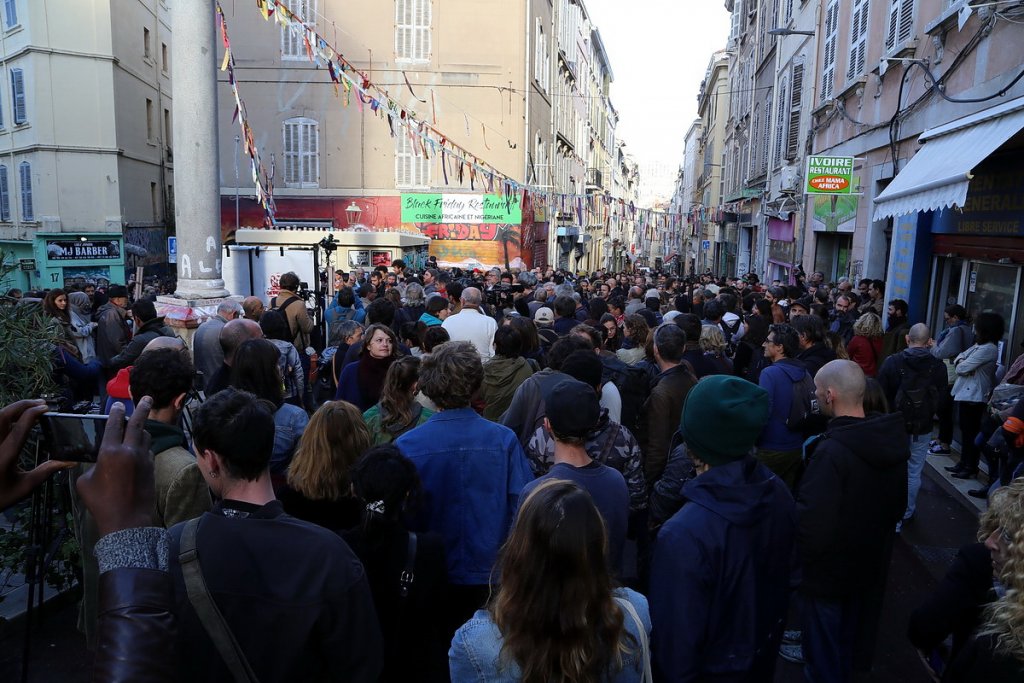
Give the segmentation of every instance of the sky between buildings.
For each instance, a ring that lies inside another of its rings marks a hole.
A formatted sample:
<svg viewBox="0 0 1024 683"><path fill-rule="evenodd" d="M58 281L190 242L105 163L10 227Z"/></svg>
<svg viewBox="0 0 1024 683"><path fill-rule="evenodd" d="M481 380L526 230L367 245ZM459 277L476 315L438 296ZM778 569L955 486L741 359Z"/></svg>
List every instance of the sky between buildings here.
<svg viewBox="0 0 1024 683"><path fill-rule="evenodd" d="M648 205L654 197L671 195L676 172L683 159L684 136L689 125L696 116L698 90L713 52L724 48L728 38L730 18L722 0L584 0L590 16L599 29L610 60L615 79L612 88L612 100L621 117L617 132L618 139L626 142L628 151L647 173L641 175L641 205Z"/></svg>

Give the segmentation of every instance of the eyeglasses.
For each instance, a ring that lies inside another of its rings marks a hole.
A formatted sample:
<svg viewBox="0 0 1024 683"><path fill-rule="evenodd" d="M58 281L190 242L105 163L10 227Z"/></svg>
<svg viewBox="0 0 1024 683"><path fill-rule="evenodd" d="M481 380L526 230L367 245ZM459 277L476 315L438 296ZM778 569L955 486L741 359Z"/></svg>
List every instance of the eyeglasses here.
<svg viewBox="0 0 1024 683"><path fill-rule="evenodd" d="M1004 545L1009 546L1013 543L1013 539L1008 530L1001 526L997 529L1000 539Z"/></svg>

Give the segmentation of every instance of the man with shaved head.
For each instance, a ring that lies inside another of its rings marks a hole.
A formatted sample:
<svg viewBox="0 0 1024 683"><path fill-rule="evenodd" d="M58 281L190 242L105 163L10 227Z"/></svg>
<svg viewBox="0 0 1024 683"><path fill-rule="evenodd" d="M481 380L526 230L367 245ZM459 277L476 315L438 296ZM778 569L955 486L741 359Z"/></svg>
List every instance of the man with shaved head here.
<svg viewBox="0 0 1024 683"><path fill-rule="evenodd" d="M933 417L939 405L939 397L948 390L946 370L943 362L931 354L931 348L934 344L928 326L922 322L911 326L905 336L907 348L886 358L879 371L877 378L887 398L890 411L901 414L904 419L910 443L910 459L908 463L908 498L906 510L898 529L915 515L916 501L921 482L921 475L929 450L929 443L933 425Z"/></svg>
<svg viewBox="0 0 1024 683"><path fill-rule="evenodd" d="M497 329L497 324L495 320L482 312L482 292L475 287L466 287L461 294L461 310L457 313L449 316L443 321L442 325L448 332L452 341L468 341L472 343L485 363L494 355L493 344L494 335Z"/></svg>
<svg viewBox="0 0 1024 683"><path fill-rule="evenodd" d="M908 443L902 414L865 415L863 404L866 380L858 363L837 359L824 365L815 376L816 395L821 411L830 419L826 432L806 445L806 469L796 493L802 578L799 590L802 602L803 648L807 681L849 681L852 667L869 668L895 530L906 508Z"/></svg>
<svg viewBox="0 0 1024 683"><path fill-rule="evenodd" d="M219 336L219 341L223 354L223 361L220 367L205 383L204 393L208 397L224 389L228 386L233 359L235 352L242 343L251 339L263 338L263 333L259 324L254 321L244 318L236 318L226 323L221 330Z"/></svg>

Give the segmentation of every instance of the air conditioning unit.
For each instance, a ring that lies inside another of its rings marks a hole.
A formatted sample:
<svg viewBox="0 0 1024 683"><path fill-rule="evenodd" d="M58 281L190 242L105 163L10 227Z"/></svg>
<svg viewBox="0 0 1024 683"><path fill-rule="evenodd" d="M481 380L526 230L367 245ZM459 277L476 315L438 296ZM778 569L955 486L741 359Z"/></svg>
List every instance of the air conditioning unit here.
<svg viewBox="0 0 1024 683"><path fill-rule="evenodd" d="M783 193L798 193L800 190L800 174L798 170L795 166L784 166L779 177L779 191Z"/></svg>

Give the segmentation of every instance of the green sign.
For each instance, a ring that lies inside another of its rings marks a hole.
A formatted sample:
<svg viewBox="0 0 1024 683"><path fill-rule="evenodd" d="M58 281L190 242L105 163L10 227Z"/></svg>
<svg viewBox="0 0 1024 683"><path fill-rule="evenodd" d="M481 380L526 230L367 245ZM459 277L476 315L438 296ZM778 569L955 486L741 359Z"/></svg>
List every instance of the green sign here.
<svg viewBox="0 0 1024 683"><path fill-rule="evenodd" d="M505 195L475 194L401 194L401 219L402 223L467 224L522 224L521 200L518 194Z"/></svg>
<svg viewBox="0 0 1024 683"><path fill-rule="evenodd" d="M820 155L813 155L808 157L807 162L805 195L848 195L855 194L853 181L854 157L843 157Z"/></svg>

